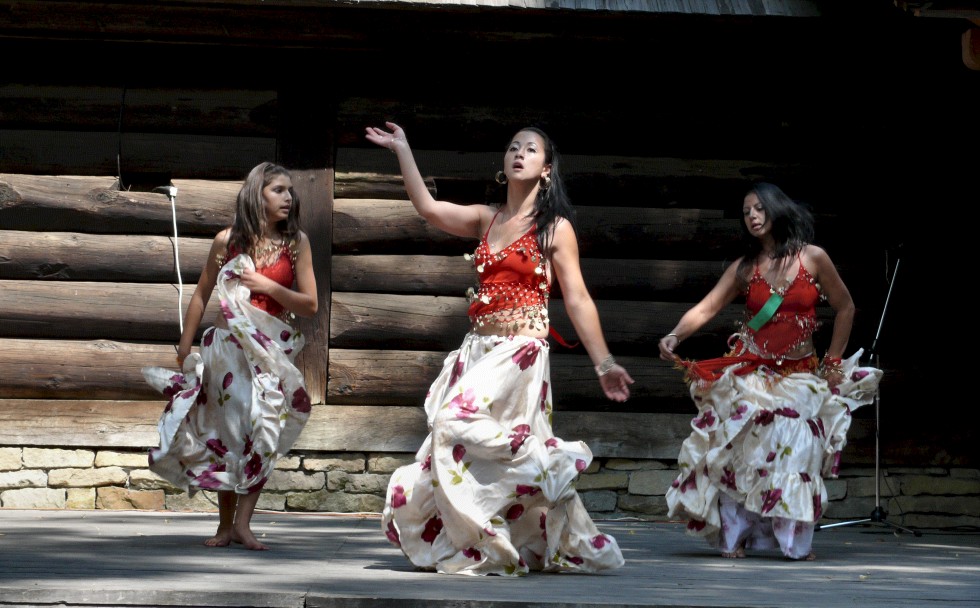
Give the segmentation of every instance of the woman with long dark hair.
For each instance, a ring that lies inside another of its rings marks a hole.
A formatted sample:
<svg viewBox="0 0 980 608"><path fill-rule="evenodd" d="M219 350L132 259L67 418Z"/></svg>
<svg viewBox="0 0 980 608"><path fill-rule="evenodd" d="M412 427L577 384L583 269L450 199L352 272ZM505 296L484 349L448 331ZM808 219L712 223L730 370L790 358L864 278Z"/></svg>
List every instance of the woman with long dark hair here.
<svg viewBox="0 0 980 608"><path fill-rule="evenodd" d="M460 347L446 357L443 369L430 387L425 404L430 433L417 454L415 463L396 470L390 479L382 522L384 532L417 567L447 573L519 576L531 570L592 572L622 566L623 559L615 539L598 531L573 485L592 459L591 450L582 442L565 441L553 435L551 424L553 410L550 374L548 301L553 280L560 282L563 301L578 336L592 360L602 390L609 400L626 401L633 378L613 359L603 336L597 310L582 277L572 210L558 169L560 162L554 143L539 128L520 129L508 144L497 182L507 187L503 205L462 205L433 199L421 177L404 131L390 121L385 129L369 127L365 138L396 153L410 201L425 220L447 233L479 241L472 258L479 281L468 310L471 326Z"/></svg>
<svg viewBox="0 0 980 608"><path fill-rule="evenodd" d="M689 532L704 537L726 557L744 557L746 549L779 549L791 559L814 559L811 535L828 502L824 477L836 477L853 409L872 402L882 371L859 365L860 350L844 360L856 308L849 292L827 252L815 244L812 214L771 183L756 183L744 197L741 209L745 239L744 253L726 269L716 286L659 341L660 357L682 367L698 412L678 457L679 474L666 495L670 516L687 518ZM697 331L738 297L745 297L744 319L738 331L729 338L729 352L722 358L698 361L683 360L675 352L679 344ZM819 326L816 307L823 298L834 311L833 335L821 360L816 353L812 337Z"/></svg>

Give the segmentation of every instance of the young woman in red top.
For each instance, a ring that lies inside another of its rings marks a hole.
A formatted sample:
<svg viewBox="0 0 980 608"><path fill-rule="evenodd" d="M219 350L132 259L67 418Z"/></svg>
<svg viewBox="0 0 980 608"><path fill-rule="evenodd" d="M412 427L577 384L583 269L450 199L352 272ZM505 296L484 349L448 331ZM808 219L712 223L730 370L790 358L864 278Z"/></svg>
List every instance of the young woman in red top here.
<svg viewBox="0 0 980 608"><path fill-rule="evenodd" d="M853 409L872 401L882 372L859 364L860 351L843 361L856 310L851 297L828 253L812 243L814 237L812 215L775 185L759 182L746 194L741 208L746 238L746 252L728 267L714 288L681 318L673 330L659 341L660 357L683 367L698 413L678 458L679 475L667 493L669 514L687 519L689 532L704 537L726 557L744 557L746 549L780 549L788 558L813 560L812 533L828 501L823 477L836 477ZM729 340L730 351L722 358L700 361L681 360L675 349L739 296L746 297L743 325ZM824 298L834 311L833 334L821 362L811 337L818 326L816 306Z"/></svg>
<svg viewBox="0 0 980 608"><path fill-rule="evenodd" d="M497 182L506 183L506 200L501 206L461 205L434 199L423 182L403 129L389 121L385 129L369 127L365 138L396 153L410 201L425 220L447 233L479 240L473 260L480 283L469 308L471 327L460 348L446 356L444 368L430 388L425 404L430 433L412 464L398 469L390 479L382 523L384 532L417 567L445 573L523 575L530 570L591 572L621 566L624 560L614 539L598 531L572 484L593 457L584 442L562 441L551 430L552 399L549 360L548 298L553 280L559 280L564 304L580 340L592 360L603 392L610 400L627 401L632 377L612 358L603 336L597 311L583 281L572 214L559 171L559 158L553 142L538 128L518 130L507 147Z"/></svg>
<svg viewBox="0 0 980 608"><path fill-rule="evenodd" d="M186 312L176 358L182 372L150 367L142 370L148 382L171 398L159 422L160 446L150 451L150 469L192 495L201 489L218 492L219 522L216 534L204 543L215 548L236 542L251 550L269 549L253 535L250 522L261 491L280 456L287 453L307 421L311 406L302 375L293 363L304 344L304 337L294 325L295 316L313 317L318 306L309 239L299 227L299 202L293 191L289 171L278 165L264 162L251 170L238 193L234 223L214 238L208 258ZM216 286L221 306L212 326L203 331L200 353L191 353L208 302Z"/></svg>

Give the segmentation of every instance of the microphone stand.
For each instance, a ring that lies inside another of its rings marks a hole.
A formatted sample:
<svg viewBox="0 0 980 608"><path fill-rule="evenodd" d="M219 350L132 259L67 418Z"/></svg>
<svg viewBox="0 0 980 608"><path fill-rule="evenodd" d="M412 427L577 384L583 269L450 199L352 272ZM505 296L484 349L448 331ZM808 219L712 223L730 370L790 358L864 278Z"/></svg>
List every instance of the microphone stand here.
<svg viewBox="0 0 980 608"><path fill-rule="evenodd" d="M880 524L903 531L911 533L918 537L923 534L919 531L893 523L887 520L887 513L881 503L880 482L881 478L880 467L880 386L874 397L875 415L875 506L868 518L846 521L836 522L824 525L816 524L815 530L859 524L870 523ZM880 356L877 351L877 347L886 313L901 261L900 256L896 261L888 291L886 297L876 334L869 352L869 360L873 362L874 366L880 369Z"/></svg>

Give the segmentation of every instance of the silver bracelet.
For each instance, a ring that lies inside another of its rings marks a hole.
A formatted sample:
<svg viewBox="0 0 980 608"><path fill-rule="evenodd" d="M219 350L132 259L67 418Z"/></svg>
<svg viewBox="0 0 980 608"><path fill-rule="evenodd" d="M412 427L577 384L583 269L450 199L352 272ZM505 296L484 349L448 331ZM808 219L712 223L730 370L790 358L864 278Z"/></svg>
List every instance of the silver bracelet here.
<svg viewBox="0 0 980 608"><path fill-rule="evenodd" d="M675 333L669 333L664 336L665 338L670 337L672 336L679 339L679 336Z"/></svg>
<svg viewBox="0 0 980 608"><path fill-rule="evenodd" d="M596 374L600 377L608 374L616 363L614 357L610 354L601 361L599 365L595 367Z"/></svg>

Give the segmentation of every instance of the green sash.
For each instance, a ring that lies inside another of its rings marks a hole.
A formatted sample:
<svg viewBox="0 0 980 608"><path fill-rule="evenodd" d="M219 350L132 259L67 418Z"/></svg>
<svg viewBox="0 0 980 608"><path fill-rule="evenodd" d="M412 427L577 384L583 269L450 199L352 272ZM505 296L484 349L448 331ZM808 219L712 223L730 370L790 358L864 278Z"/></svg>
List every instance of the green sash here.
<svg viewBox="0 0 980 608"><path fill-rule="evenodd" d="M757 331L770 320L783 301L783 296L774 292L759 311L746 325L754 331Z"/></svg>

